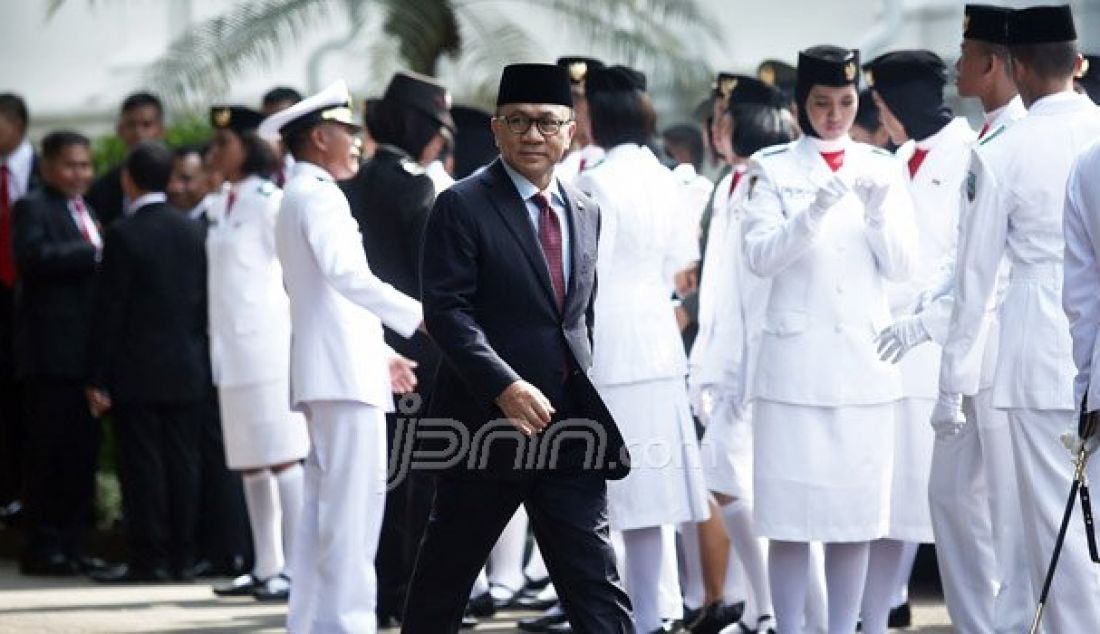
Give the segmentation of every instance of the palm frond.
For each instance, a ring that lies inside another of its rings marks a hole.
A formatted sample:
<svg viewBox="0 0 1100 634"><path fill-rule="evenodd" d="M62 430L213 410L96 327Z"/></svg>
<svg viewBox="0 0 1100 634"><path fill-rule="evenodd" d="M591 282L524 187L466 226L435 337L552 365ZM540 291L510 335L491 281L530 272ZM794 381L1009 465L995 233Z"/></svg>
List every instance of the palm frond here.
<svg viewBox="0 0 1100 634"><path fill-rule="evenodd" d="M412 69L425 74L434 74L436 63L444 54L453 57L459 53L463 43L458 22L452 3L447 0L385 0L386 16L383 27L385 32L398 38L400 52Z"/></svg>
<svg viewBox="0 0 1100 634"><path fill-rule="evenodd" d="M512 22L502 19L494 19L485 12L457 8L456 12L463 35L464 46L460 55L456 58L446 77L454 88L456 102L487 108L491 108L499 80L500 70L505 65L519 60L537 58L542 55L532 55L530 35Z"/></svg>
<svg viewBox="0 0 1100 634"><path fill-rule="evenodd" d="M254 0L236 6L225 13L195 25L169 46L168 50L147 69L146 78L151 86L176 105L185 105L190 100L224 94L231 78L246 70L268 67L288 43L296 42L300 35L322 18L330 14L334 7L331 0Z"/></svg>

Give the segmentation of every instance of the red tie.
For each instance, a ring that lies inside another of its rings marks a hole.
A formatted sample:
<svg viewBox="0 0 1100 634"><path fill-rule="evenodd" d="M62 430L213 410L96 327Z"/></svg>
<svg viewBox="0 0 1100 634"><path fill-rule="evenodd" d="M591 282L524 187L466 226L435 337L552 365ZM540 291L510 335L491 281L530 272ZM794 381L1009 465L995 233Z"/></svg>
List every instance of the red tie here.
<svg viewBox="0 0 1100 634"><path fill-rule="evenodd" d="M844 158L844 150L833 152L821 152L821 155L832 171L834 172L838 171L843 164Z"/></svg>
<svg viewBox="0 0 1100 634"><path fill-rule="evenodd" d="M564 306L565 292L565 285L562 261L562 234L558 217L551 209L547 194L539 193L531 198L539 210L538 238L549 269L551 281L557 306L560 312Z"/></svg>
<svg viewBox="0 0 1100 634"><path fill-rule="evenodd" d="M12 242L12 229L10 183L10 171L7 165L3 163L0 167L0 283L8 287L14 286L16 275L16 270Z"/></svg>
<svg viewBox="0 0 1100 634"><path fill-rule="evenodd" d="M989 122L987 121L986 121L981 129L980 134L979 132L978 138L979 140L983 138L988 131L990 126Z"/></svg>
<svg viewBox="0 0 1100 634"><path fill-rule="evenodd" d="M908 162L908 167L911 178L915 177L915 176L930 150L926 149L916 148L913 155L911 157Z"/></svg>
<svg viewBox="0 0 1100 634"><path fill-rule="evenodd" d="M729 191L729 195L731 196L742 178L744 172L740 171L735 171L731 180L731 183Z"/></svg>
<svg viewBox="0 0 1100 634"><path fill-rule="evenodd" d="M90 220L86 207L81 198L73 198L71 203L76 215L78 228L86 241L90 243L95 244L89 228Z"/></svg>
<svg viewBox="0 0 1100 634"><path fill-rule="evenodd" d="M229 191L226 209L226 217L228 218L231 212L233 207L236 200L236 195L235 191L232 187Z"/></svg>

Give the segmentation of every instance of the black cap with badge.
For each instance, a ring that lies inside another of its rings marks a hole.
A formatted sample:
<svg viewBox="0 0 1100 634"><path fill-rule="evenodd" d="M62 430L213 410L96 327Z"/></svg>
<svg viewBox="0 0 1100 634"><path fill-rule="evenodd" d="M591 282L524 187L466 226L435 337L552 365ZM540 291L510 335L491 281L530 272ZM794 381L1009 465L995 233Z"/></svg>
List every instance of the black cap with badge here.
<svg viewBox="0 0 1100 634"><path fill-rule="evenodd" d="M571 84L578 85L584 84L589 73L595 70L605 68L605 64L600 60L594 58L581 56L565 56L557 59L556 64L567 71Z"/></svg>
<svg viewBox="0 0 1100 634"><path fill-rule="evenodd" d="M394 74L382 98L385 102L414 109L430 117L453 132L456 127L450 112L451 98L446 88L432 78L411 72L399 72Z"/></svg>
<svg viewBox="0 0 1100 634"><path fill-rule="evenodd" d="M905 128L908 136L919 141L934 134L952 121L953 114L944 101L944 88L947 82L947 68L943 60L933 52L926 50L901 50L881 55L864 66L864 76L869 87L874 90Z"/></svg>
<svg viewBox="0 0 1100 634"><path fill-rule="evenodd" d="M212 127L216 129L228 129L238 134L257 129L264 118L263 114L248 107L233 105L219 105L211 107L209 120Z"/></svg>
<svg viewBox="0 0 1100 634"><path fill-rule="evenodd" d="M600 92L632 91L636 90L644 92L647 88L647 80L645 74L635 69L619 65L592 70L586 78L586 92L590 94Z"/></svg>
<svg viewBox="0 0 1100 634"><path fill-rule="evenodd" d="M1100 55L1084 55L1081 67L1075 79L1075 83L1079 89L1089 96L1094 103L1100 104Z"/></svg>
<svg viewBox="0 0 1100 634"><path fill-rule="evenodd" d="M1008 20L1014 10L1004 7L981 4L967 4L964 9L963 34L964 39L981 41L999 45L1008 45Z"/></svg>
<svg viewBox="0 0 1100 634"><path fill-rule="evenodd" d="M810 136L818 136L806 114L806 101L813 86L818 85L833 87L855 86L859 78L859 51L828 45L819 45L800 51L797 70L798 74L795 93L798 110L799 125L803 133Z"/></svg>

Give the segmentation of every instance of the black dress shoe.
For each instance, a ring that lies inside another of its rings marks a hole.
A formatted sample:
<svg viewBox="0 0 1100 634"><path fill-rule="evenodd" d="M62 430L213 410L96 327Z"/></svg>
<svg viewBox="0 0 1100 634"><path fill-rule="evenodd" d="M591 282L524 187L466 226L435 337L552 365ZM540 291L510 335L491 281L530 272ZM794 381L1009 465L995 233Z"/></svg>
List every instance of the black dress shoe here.
<svg viewBox="0 0 1100 634"><path fill-rule="evenodd" d="M569 623L565 613L559 610L549 614L545 614L539 617L533 618L521 619L516 626L522 631L529 632L546 632L551 631L547 628Z"/></svg>
<svg viewBox="0 0 1100 634"><path fill-rule="evenodd" d="M734 623L738 622L744 610L744 603L740 602L730 605L725 604L720 601L716 601L705 608L703 616L689 630L694 634L717 634L724 628Z"/></svg>
<svg viewBox="0 0 1100 634"><path fill-rule="evenodd" d="M706 615L706 605L698 608L689 608L685 606L683 609L683 623L685 628L689 630L699 623L699 621Z"/></svg>
<svg viewBox="0 0 1100 634"><path fill-rule="evenodd" d="M127 564L120 564L92 572L89 576L93 580L104 583L147 583L168 582L174 580L165 567L132 567Z"/></svg>
<svg viewBox="0 0 1100 634"><path fill-rule="evenodd" d="M518 599L522 591L515 591L508 587L501 584L491 584L489 593L493 603L494 610L498 611L519 608ZM498 594L508 594L507 598L499 598L493 595L493 588L499 588Z"/></svg>
<svg viewBox="0 0 1100 634"><path fill-rule="evenodd" d="M202 576L208 576L213 570L213 565L209 560L203 559L190 564L180 566L176 571L175 578L180 581L191 581Z"/></svg>
<svg viewBox="0 0 1100 634"><path fill-rule="evenodd" d="M285 574L281 573L260 583L258 587L254 591L253 595L258 601L267 602L284 602L288 601L291 587L291 581Z"/></svg>
<svg viewBox="0 0 1100 634"><path fill-rule="evenodd" d="M496 609L494 599L488 591L470 599L465 613L481 618L485 618L492 617L495 613Z"/></svg>
<svg viewBox="0 0 1100 634"><path fill-rule="evenodd" d="M31 576L70 576L76 574L80 571L76 568L76 563L59 551L46 554L22 557L19 566L20 574Z"/></svg>
<svg viewBox="0 0 1100 634"><path fill-rule="evenodd" d="M548 633L559 634L567 633L571 633L574 631L571 625L567 621L562 623L549 626L544 631Z"/></svg>
<svg viewBox="0 0 1100 634"><path fill-rule="evenodd" d="M78 573L82 574L89 575L97 571L101 571L106 569L110 566L103 560L95 557L79 556L70 558L70 563Z"/></svg>
<svg viewBox="0 0 1100 634"><path fill-rule="evenodd" d="M252 596L259 584L259 580L251 574L246 574L237 577L225 584L213 586L212 590L215 595L223 597L244 596Z"/></svg>
<svg viewBox="0 0 1100 634"><path fill-rule="evenodd" d="M479 620L475 617L471 615L467 614L462 617L460 629L473 629L479 624Z"/></svg>
<svg viewBox="0 0 1100 634"><path fill-rule="evenodd" d="M901 605L890 610L888 621L888 628L907 628L911 626L912 620L910 603L906 602Z"/></svg>

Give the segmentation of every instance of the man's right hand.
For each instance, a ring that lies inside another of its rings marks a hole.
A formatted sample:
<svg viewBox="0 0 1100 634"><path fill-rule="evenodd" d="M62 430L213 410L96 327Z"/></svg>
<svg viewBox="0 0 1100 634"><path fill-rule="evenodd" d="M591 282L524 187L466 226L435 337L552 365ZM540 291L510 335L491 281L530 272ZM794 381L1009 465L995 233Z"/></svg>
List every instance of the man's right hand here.
<svg viewBox="0 0 1100 634"><path fill-rule="evenodd" d="M89 406L89 410L94 418L99 418L102 414L111 409L112 404L109 395L105 391L89 386L86 390L86 398Z"/></svg>
<svg viewBox="0 0 1100 634"><path fill-rule="evenodd" d="M530 436L545 429L550 423L552 414L556 411L552 406L550 402L534 385L522 380L517 380L511 384L496 398L495 402L514 426L526 435Z"/></svg>

